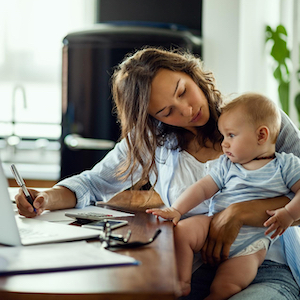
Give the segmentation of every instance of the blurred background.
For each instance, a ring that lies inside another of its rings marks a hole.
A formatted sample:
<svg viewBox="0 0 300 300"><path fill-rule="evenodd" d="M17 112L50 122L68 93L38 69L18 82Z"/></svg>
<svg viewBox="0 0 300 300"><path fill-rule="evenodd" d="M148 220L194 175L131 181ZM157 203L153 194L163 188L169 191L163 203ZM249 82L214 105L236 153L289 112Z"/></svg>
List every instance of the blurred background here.
<svg viewBox="0 0 300 300"><path fill-rule="evenodd" d="M300 56L299 52L300 36L300 5L297 0L159 0L9 0L0 0L0 157L10 184L14 185L9 167L11 163L15 163L29 186L51 186L60 179L90 168L113 147L119 136L119 129L112 111L109 80L112 69L127 53L144 45L186 48L200 56L204 60L206 68L214 72L219 90L230 97L249 91L261 92L274 100L291 118L299 128L300 94Z"/></svg>

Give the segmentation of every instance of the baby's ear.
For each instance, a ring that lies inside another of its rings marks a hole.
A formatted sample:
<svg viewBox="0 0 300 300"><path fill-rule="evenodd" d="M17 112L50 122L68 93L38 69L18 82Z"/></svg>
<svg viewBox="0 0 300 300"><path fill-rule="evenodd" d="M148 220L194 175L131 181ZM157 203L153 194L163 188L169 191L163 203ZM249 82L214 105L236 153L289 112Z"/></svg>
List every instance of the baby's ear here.
<svg viewBox="0 0 300 300"><path fill-rule="evenodd" d="M269 131L268 127L264 126L260 126L257 130L257 134L258 144L263 144L268 140L269 136Z"/></svg>

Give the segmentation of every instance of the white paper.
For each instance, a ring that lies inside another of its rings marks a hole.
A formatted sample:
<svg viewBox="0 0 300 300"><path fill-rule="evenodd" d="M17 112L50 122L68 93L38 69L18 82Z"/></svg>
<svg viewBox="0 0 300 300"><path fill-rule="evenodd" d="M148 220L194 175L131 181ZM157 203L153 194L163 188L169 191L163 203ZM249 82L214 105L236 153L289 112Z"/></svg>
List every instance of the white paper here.
<svg viewBox="0 0 300 300"><path fill-rule="evenodd" d="M78 269L98 267L108 267L115 266L139 264L134 258L112 252L103 248L99 242L89 243L83 241L79 242L75 242L61 243L42 245L11 247L0 247L0 275L11 274L29 273L53 271L57 271Z"/></svg>

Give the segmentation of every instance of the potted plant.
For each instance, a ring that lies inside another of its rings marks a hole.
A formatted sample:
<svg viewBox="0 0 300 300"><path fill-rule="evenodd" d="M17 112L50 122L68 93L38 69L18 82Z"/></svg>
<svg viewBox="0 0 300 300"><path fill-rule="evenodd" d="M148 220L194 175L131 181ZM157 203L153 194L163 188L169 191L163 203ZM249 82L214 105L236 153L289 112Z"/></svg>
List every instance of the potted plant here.
<svg viewBox="0 0 300 300"><path fill-rule="evenodd" d="M278 83L278 90L279 98L283 111L289 114L289 94L290 74L288 61L290 58L290 51L287 47L287 31L283 25L278 25L275 31L270 26L266 26L266 44L272 43L270 54L273 58L275 63L273 74ZM300 94L299 97L299 106L300 108Z"/></svg>

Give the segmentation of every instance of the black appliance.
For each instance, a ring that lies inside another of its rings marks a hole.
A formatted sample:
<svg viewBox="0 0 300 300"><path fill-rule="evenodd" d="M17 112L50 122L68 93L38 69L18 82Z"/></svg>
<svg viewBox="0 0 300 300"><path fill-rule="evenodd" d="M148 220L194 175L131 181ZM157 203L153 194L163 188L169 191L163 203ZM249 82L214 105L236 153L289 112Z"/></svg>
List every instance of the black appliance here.
<svg viewBox="0 0 300 300"><path fill-rule="evenodd" d="M153 46L161 46L165 48L176 47L187 49L194 53L201 55L201 39L184 28L173 24L155 24L145 23L141 25L133 24L116 23L112 24L98 24L92 29L68 34L63 40L62 89L62 110L61 163L61 179L93 167L113 146L120 136L120 130L116 120L116 116L112 113L112 105L110 79L112 68L120 62L127 53L146 45Z"/></svg>

